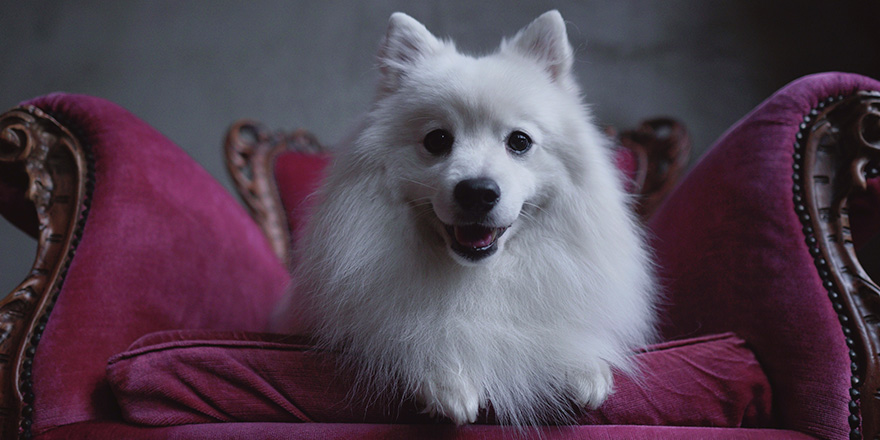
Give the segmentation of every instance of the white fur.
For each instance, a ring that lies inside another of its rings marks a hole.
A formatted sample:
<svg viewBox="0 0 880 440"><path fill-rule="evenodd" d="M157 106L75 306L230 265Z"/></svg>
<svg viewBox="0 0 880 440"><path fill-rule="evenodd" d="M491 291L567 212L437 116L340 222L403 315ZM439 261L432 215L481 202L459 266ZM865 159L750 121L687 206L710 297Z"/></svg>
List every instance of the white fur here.
<svg viewBox="0 0 880 440"><path fill-rule="evenodd" d="M376 100L353 144L340 152L317 196L318 202L296 247L295 285L278 310L274 329L315 335L325 346L344 350L363 381L375 392L401 388L415 395L430 413L448 417L458 424L473 422L490 400L501 422L515 424L568 421L572 402L596 408L612 391L612 368L631 371L630 351L650 341L653 331L653 299L651 270L645 245L610 154L608 142L592 123L571 71L573 55L560 14L550 10L501 46L497 52L477 59L457 52L452 43L438 40L420 23L402 13L393 14L378 58L382 75ZM454 223L456 209L451 190L460 179L491 177L501 188L501 199L488 218L494 226L511 226L499 239L496 253L475 263L451 252L441 223ZM421 144L426 134L441 127L456 135L450 154L434 157ZM535 145L521 157L506 150L505 140L514 129L529 134Z"/></svg>

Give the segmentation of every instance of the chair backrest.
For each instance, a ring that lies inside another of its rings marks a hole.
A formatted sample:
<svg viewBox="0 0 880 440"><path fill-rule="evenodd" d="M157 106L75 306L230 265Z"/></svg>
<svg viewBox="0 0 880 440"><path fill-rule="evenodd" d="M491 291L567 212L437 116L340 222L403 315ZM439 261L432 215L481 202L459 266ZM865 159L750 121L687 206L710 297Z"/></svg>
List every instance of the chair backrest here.
<svg viewBox="0 0 880 440"><path fill-rule="evenodd" d="M249 120L242 120L232 125L228 131L225 143L226 164L238 192L251 214L260 225L281 260L289 263L292 238L302 222L310 194L319 186L323 170L332 159L332 150L326 148L311 134L303 129L290 132L272 132L260 123ZM618 141L615 153L616 164L627 180L627 189L636 195L635 208L642 219L648 219L676 184L686 168L690 158L690 138L683 124L671 118L655 118L644 121L635 129L623 131L618 135L613 128L605 131Z"/></svg>

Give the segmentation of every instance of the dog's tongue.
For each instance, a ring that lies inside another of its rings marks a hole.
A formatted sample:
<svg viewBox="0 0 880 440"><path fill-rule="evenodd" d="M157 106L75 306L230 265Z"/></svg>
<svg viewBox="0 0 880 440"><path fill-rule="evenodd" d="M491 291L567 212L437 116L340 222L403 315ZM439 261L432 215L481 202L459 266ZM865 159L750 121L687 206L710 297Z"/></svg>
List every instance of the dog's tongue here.
<svg viewBox="0 0 880 440"><path fill-rule="evenodd" d="M468 225L466 226L455 226L454 231L455 239L460 245L473 248L484 248L492 244L497 237L497 229L476 225Z"/></svg>

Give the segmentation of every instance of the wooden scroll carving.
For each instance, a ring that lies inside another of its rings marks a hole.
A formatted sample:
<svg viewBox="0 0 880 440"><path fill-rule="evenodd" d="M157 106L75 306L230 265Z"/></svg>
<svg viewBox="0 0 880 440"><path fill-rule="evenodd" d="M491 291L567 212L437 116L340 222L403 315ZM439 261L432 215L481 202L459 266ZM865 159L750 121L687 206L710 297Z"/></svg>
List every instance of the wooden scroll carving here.
<svg viewBox="0 0 880 440"><path fill-rule="evenodd" d="M88 154L78 140L65 128L50 116L33 107L14 109L0 116L0 165L10 172L0 174L0 180L4 185L26 187L26 196L36 213L38 248L34 264L24 281L0 302L0 409L0 422L2 426L1 438L30 438L34 395L32 391L31 370L34 354L81 234L88 205L88 194L93 186L92 171ZM9 182L21 176L27 182Z"/></svg>
<svg viewBox="0 0 880 440"><path fill-rule="evenodd" d="M316 154L325 150L311 133L300 129L291 133L272 133L259 123L252 121L239 121L232 125L228 131L225 142L225 154L227 169L241 198L252 216L261 227L278 257L286 264L290 261L291 238L286 214L278 192L274 166L276 157L284 151L296 151Z"/></svg>
<svg viewBox="0 0 880 440"><path fill-rule="evenodd" d="M880 434L880 311L880 289L866 274L856 256L851 233L847 201L851 195L866 188L867 178L877 177L880 160L880 92L861 92L848 97L838 96L829 97L804 117L794 145L793 164L794 207L803 225L805 240L841 325L851 361L851 395L849 423L851 438L877 438Z"/></svg>
<svg viewBox="0 0 880 440"><path fill-rule="evenodd" d="M642 219L647 220L672 190L687 169L690 157L691 145L690 138L683 124L671 118L656 118L644 121L635 129L622 132L619 136L619 141L622 146L633 151L637 159L637 167L635 181L639 189L636 210Z"/></svg>

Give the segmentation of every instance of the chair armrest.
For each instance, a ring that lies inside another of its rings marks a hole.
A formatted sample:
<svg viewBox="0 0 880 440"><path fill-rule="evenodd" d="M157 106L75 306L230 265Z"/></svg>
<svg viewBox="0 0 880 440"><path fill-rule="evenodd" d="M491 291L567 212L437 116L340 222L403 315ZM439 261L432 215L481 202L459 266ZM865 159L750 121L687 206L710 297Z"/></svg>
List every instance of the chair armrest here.
<svg viewBox="0 0 880 440"><path fill-rule="evenodd" d="M75 136L53 118L33 105L12 110L0 116L0 186L5 194L2 214L30 234L38 238L37 256L30 275L0 302L0 409L0 438L17 438L21 425L23 408L33 404L32 382L28 380L36 346L45 328L47 320L82 233L94 176L93 162L89 153Z"/></svg>
<svg viewBox="0 0 880 440"><path fill-rule="evenodd" d="M272 308L290 279L257 226L222 186L172 142L125 110L107 101L84 96L57 94L36 99L0 117L0 164L21 172L0 175L2 193L29 185L27 197L36 208L39 226L27 228L40 231L37 264L28 279L0 304L0 323L5 340L0 341L0 387L6 433L40 433L57 426L89 420L114 418L117 410L104 376L107 359L146 333L168 329L263 330ZM3 197L21 205L21 195ZM21 184L24 175L30 185Z"/></svg>
<svg viewBox="0 0 880 440"><path fill-rule="evenodd" d="M863 184L868 163L877 160L877 100L880 83L857 75L833 73L804 77L780 90L729 130L701 160L657 212L650 225L669 306L664 314L664 333L667 338L732 330L752 345L774 388L774 405L782 426L823 438L875 437L880 431L880 408L874 396L880 376L876 363L878 350L877 321L880 311L876 288L855 257L849 222L848 198Z"/></svg>
<svg viewBox="0 0 880 440"><path fill-rule="evenodd" d="M854 236L869 237L877 233L878 223L850 223L850 205L864 205L852 213L876 220L880 210L880 200L877 196L878 181L874 180L869 187L868 179L878 177L880 160L880 86L871 91L860 91L848 97L841 95L826 101L825 109L818 107L805 118L794 147L794 203L802 224L806 243L841 324L851 363L851 398L861 404L861 428L866 439L880 435L880 360L880 289L864 270L857 256ZM859 429L858 421L860 414L853 410L849 420L853 430Z"/></svg>

